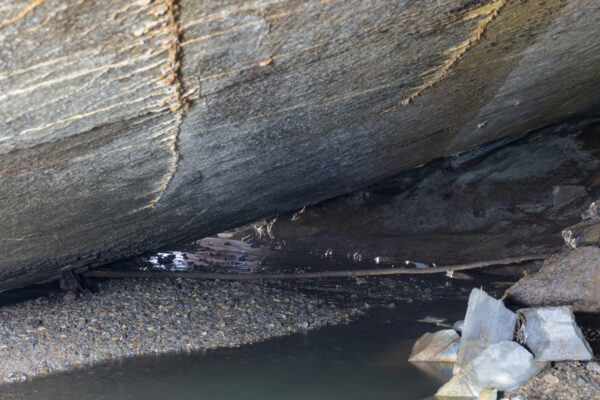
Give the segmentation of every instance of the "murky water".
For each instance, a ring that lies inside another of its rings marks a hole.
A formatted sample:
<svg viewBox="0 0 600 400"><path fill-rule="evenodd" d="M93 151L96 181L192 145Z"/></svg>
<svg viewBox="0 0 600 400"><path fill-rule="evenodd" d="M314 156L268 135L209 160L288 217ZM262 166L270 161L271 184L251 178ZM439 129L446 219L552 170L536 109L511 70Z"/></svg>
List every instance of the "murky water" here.
<svg viewBox="0 0 600 400"><path fill-rule="evenodd" d="M137 358L99 365L87 369L40 378L0 388L0 399L57 400L101 400L184 400L199 399L222 400L285 400L347 399L392 400L422 399L432 395L447 377L437 371L429 373L406 361L415 339L424 332L440 329L434 325L416 321L428 315L446 318L450 321L461 319L466 307L466 300L446 301L442 303L414 304L402 305L393 310L379 309L349 325L329 327L233 349L222 349L199 353Z"/></svg>

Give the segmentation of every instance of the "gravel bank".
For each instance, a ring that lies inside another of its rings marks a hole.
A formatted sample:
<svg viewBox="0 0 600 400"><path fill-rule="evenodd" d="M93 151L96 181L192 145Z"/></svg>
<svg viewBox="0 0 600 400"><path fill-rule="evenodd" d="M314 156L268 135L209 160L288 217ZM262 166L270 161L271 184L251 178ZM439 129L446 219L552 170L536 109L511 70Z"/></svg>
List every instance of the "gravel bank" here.
<svg viewBox="0 0 600 400"><path fill-rule="evenodd" d="M71 292L28 301L0 309L0 382L24 381L29 377L67 370L104 360L147 354L238 346L297 331L332 324L347 322L357 311L338 307L320 299L294 290L283 290L274 286L252 283L193 281L155 281L104 281L97 292L75 295Z"/></svg>
<svg viewBox="0 0 600 400"><path fill-rule="evenodd" d="M87 290L80 294L60 293L0 308L0 382L23 381L35 376L73 369L101 361L139 355L237 346L324 325L346 323L372 306L396 307L394 303L432 300L435 294L464 295L469 289L459 287L449 288L443 282L406 278L371 278L303 281L243 282L175 280L109 280L101 282L98 290L93 293Z"/></svg>
<svg viewBox="0 0 600 400"><path fill-rule="evenodd" d="M512 399L559 400L596 400L600 398L600 372L591 367L587 368L588 362L557 362L552 366L543 371L524 385L516 392L505 395L505 398Z"/></svg>

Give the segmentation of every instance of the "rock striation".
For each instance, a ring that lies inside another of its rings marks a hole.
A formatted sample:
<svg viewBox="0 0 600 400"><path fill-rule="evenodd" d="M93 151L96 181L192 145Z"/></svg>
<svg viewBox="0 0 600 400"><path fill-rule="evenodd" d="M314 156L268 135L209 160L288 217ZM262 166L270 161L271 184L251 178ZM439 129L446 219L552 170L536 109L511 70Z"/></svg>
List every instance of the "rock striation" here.
<svg viewBox="0 0 600 400"><path fill-rule="evenodd" d="M309 0L264 1L122 0L64 2L60 0L0 1L0 290L59 276L65 270L94 265L199 237L344 194L441 156L454 154L503 137L527 132L590 112L600 103L600 28L596 19L600 4L593 0L531 2L450 0L413 2Z"/></svg>

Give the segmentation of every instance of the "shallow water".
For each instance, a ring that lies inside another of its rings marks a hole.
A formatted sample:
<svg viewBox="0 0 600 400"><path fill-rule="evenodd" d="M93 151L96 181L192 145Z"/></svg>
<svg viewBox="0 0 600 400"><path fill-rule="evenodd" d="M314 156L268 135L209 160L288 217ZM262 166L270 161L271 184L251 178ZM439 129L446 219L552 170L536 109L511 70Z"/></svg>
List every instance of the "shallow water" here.
<svg viewBox="0 0 600 400"><path fill-rule="evenodd" d="M136 358L97 365L91 368L34 379L24 383L0 387L0 399L57 400L109 399L114 400L184 400L199 399L222 400L271 400L339 399L354 400L401 400L422 399L432 395L444 381L444 375L430 374L407 362L408 355L415 339L424 332L441 329L434 325L416 321L428 315L447 318L451 322L462 318L466 308L466 299L453 301L402 305L393 310L377 309L350 325L329 327L233 349L222 349L198 353Z"/></svg>

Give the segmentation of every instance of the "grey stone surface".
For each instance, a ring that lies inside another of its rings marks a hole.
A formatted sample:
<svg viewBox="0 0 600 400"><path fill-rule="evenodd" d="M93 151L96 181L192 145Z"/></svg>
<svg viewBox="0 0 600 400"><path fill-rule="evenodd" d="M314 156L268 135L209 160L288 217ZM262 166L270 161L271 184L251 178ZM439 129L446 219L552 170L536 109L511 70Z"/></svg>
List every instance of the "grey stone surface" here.
<svg viewBox="0 0 600 400"><path fill-rule="evenodd" d="M510 341L503 341L494 344L482 352L449 381L438 390L435 396L460 397L477 397L484 388L493 388L503 391L514 391L544 368L545 363L539 363L534 360L533 355L517 343Z"/></svg>
<svg viewBox="0 0 600 400"><path fill-rule="evenodd" d="M600 249L592 246L584 246L571 251L558 254L548 259L537 273L527 276L508 289L506 293L513 300L530 307L549 306L570 306L575 312L600 312L600 266Z"/></svg>
<svg viewBox="0 0 600 400"><path fill-rule="evenodd" d="M471 292L465 317L463 331L461 337L460 346L454 371L457 372L473 360L482 352L495 343L513 339L517 317L515 313L507 309L501 300L494 299L482 290L474 288Z"/></svg>
<svg viewBox="0 0 600 400"><path fill-rule="evenodd" d="M456 321L453 326L453 329L461 334L464 328L464 320L459 320L461 321Z"/></svg>
<svg viewBox="0 0 600 400"><path fill-rule="evenodd" d="M582 246L591 245L600 245L600 220L593 219L589 219L567 228L562 231L562 235L566 245L574 249Z"/></svg>
<svg viewBox="0 0 600 400"><path fill-rule="evenodd" d="M517 310L524 318L521 328L523 343L534 353L536 361L592 360L593 353L576 322L572 311L567 307L543 307Z"/></svg>
<svg viewBox="0 0 600 400"><path fill-rule="evenodd" d="M559 209L575 201L582 199L586 199L588 195L587 191L585 186L581 185L558 185L553 188L553 206Z"/></svg>
<svg viewBox="0 0 600 400"><path fill-rule="evenodd" d="M431 333L429 332L421 336L415 343L408 360L412 362L417 361L448 361L452 362L451 359L456 357L456 346L453 346L452 349L448 349L457 342L460 338L458 334L452 329L446 329Z"/></svg>
<svg viewBox="0 0 600 400"><path fill-rule="evenodd" d="M600 102L600 36L596 18L600 5L592 0L531 2L450 0L402 1L204 1L184 0L73 2L67 6L62 0L25 2L0 0L0 272L1 290L57 276L61 270L94 265L203 236L339 195L414 167L440 156L454 154L496 139L537 129L593 110Z"/></svg>
<svg viewBox="0 0 600 400"><path fill-rule="evenodd" d="M600 220L600 200L599 200L592 202L588 208L581 214L581 218L584 220Z"/></svg>
<svg viewBox="0 0 600 400"><path fill-rule="evenodd" d="M562 228L579 222L581 210L586 208L592 199L582 188L587 178L599 171L600 145L594 139L600 135L600 125L550 127L534 137L525 136L519 139L488 146L431 163L345 196L280 215L255 237L276 247L285 244L285 249L344 257L358 253L365 259L377 258L378 264L401 265L406 259L441 265L495 259L531 254L551 254L563 250L564 244L558 232ZM577 195L570 201L556 205L552 193L555 186L562 188L575 188ZM517 279L522 277L523 265L519 265L516 273Z"/></svg>

